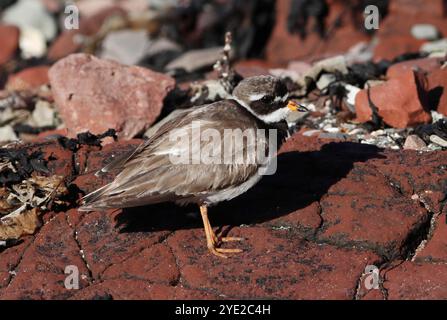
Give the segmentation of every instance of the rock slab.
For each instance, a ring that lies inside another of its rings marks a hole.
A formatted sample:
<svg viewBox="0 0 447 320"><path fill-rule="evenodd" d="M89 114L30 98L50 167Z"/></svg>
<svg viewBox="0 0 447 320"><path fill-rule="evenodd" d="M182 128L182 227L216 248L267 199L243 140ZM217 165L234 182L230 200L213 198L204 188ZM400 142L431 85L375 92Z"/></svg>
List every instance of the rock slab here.
<svg viewBox="0 0 447 320"><path fill-rule="evenodd" d="M384 83L370 88L369 91L369 98L367 89L361 91L356 95L355 102L355 107L358 121L363 122L371 120L372 116L372 110L370 105L370 101L377 107L379 116L382 117L384 122L389 125L396 128L404 128L431 121L431 117L427 110L428 101L427 94L427 79L423 73L410 70L405 70L402 74L391 79Z"/></svg>
<svg viewBox="0 0 447 320"><path fill-rule="evenodd" d="M9 61L13 57L16 52L18 48L19 38L19 29L14 26L4 25L0 25L0 38L2 43L0 47L0 65L5 63Z"/></svg>
<svg viewBox="0 0 447 320"><path fill-rule="evenodd" d="M110 128L116 129L120 138L125 139L130 139L150 126L159 115L166 95L175 86L175 81L170 77L141 67L131 66L126 66L110 60L102 60L88 54L73 54L53 65L49 72L49 77L57 107L63 120L72 136L81 132L89 131L95 134L101 133Z"/></svg>

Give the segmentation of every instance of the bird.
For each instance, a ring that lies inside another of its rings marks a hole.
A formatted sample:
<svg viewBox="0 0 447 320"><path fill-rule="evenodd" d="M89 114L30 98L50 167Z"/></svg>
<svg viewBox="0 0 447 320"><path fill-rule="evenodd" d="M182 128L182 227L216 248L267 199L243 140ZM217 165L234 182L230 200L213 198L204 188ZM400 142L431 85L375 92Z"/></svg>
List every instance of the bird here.
<svg viewBox="0 0 447 320"><path fill-rule="evenodd" d="M151 135L134 150L114 160L98 172L99 174L115 170L119 171L113 181L83 197L80 211L93 211L141 206L165 202L173 202L180 205L198 204L204 228L207 247L211 253L218 257L227 258L229 254L243 252L239 249L221 248L223 242L245 240L238 237L218 237L213 230L208 215L208 208L220 202L230 200L244 193L256 184L263 177L259 170L261 166L268 166L272 159L270 155L266 156L264 162L258 161L235 162L233 156L239 152L246 152L247 158L254 156L253 140L235 148L229 147L230 143L224 145L219 154L221 160L233 160L207 163L203 161L177 163L174 159L187 153L190 157L194 152L187 149L197 147L206 148L206 139L193 137L194 125L198 123L203 134L207 129L223 137L228 130L239 132L247 130L276 130L277 134L275 138L280 145L289 136L289 127L285 120L291 112L308 112L307 108L289 97L288 89L282 79L272 76L264 75L246 78L240 81L233 90L230 98L207 104L186 109L177 109L162 120L152 128ZM267 154L273 138L267 135L262 139L256 141L258 150L263 154ZM171 138L176 131L177 139Z"/></svg>

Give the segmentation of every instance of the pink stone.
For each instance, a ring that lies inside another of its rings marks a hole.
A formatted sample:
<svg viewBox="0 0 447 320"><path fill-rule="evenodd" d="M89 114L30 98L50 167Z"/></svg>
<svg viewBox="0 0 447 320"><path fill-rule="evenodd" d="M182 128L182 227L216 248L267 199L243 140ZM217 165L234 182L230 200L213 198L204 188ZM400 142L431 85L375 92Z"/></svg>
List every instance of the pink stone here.
<svg viewBox="0 0 447 320"><path fill-rule="evenodd" d="M110 128L117 129L119 138L130 139L150 126L160 114L165 96L175 85L174 79L166 75L155 72L145 68L134 66L126 66L110 60L102 60L88 54L73 54L56 63L49 71L49 76L57 108L71 136L81 132L89 131L95 134L101 133Z"/></svg>
<svg viewBox="0 0 447 320"><path fill-rule="evenodd" d="M423 72L416 72L409 70L401 74L401 76L393 78L382 84L370 88L370 96L373 103L378 109L378 113L383 119L385 123L393 127L400 128L404 128L431 121L431 115L426 111L427 101L426 90L426 79ZM357 121L364 122L371 120L372 112L368 102L367 90L362 90L356 95L355 102Z"/></svg>

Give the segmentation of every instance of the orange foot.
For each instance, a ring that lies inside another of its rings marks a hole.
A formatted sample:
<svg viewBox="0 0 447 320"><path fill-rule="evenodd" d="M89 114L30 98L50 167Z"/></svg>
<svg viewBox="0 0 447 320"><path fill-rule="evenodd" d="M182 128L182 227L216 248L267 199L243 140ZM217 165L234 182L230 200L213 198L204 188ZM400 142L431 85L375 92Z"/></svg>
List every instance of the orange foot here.
<svg viewBox="0 0 447 320"><path fill-rule="evenodd" d="M222 242L243 241L243 238L235 237L217 237L212 228L208 218L207 211L207 207L204 205L200 206L200 210L203 221L206 238L208 248L211 253L217 256L224 258L229 257L224 253L240 253L244 251L240 249L233 249L221 248L219 247Z"/></svg>

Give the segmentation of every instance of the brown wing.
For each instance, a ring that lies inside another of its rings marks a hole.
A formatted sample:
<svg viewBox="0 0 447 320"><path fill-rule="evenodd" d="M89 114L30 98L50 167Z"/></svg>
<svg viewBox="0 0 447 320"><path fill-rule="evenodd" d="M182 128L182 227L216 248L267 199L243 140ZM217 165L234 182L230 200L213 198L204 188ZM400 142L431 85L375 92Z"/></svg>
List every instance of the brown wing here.
<svg viewBox="0 0 447 320"><path fill-rule="evenodd" d="M224 137L223 129L238 129L257 128L257 121L250 115L240 110L238 105L232 101L221 101L221 102L188 110L184 112L179 112L159 125L149 140L138 147L136 151L120 164L124 168L112 183L88 195L84 199L85 203L80 210L92 210L102 208L113 208L137 206L160 202L192 198L202 194L217 192L241 184L257 173L258 167L256 163L245 165L226 162L222 164L193 164L173 163L173 159L177 159L185 153L188 147L204 143L200 141L195 141L197 136L192 134L193 124L199 121L201 133L210 128L216 130ZM244 143L243 155L252 150L252 145ZM222 150L222 153L232 157L233 150ZM171 134L175 128L178 140L172 139ZM185 144L184 136L191 140Z"/></svg>

